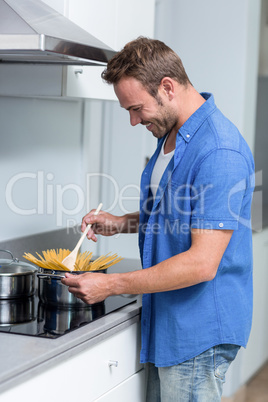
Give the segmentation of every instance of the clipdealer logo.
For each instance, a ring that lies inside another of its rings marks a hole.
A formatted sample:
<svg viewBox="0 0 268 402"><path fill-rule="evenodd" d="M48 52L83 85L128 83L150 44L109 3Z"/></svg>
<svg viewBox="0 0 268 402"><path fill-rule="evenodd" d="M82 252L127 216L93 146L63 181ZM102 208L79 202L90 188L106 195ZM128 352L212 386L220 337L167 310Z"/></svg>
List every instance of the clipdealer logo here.
<svg viewBox="0 0 268 402"><path fill-rule="evenodd" d="M35 172L23 172L16 174L10 178L6 186L5 197L8 208L14 213L22 216L45 215L55 216L56 227L66 226L66 217L70 217L67 222L67 226L75 226L81 222L82 215L90 211L96 205L92 205L92 195L96 198L96 193L101 194L101 188L105 187L109 196L105 205L105 210L112 213L115 207L123 214L133 212L133 207L139 210L140 193L140 189L138 185L134 184L128 184L120 188L118 182L110 175L102 173L89 173L85 175L85 185L82 189L80 185L75 183L61 184L56 184L54 174L41 171ZM239 193L244 192L247 186L245 179L239 182L229 191L227 199L229 214L243 225L258 231L262 230L262 190L255 190L254 196L255 200L252 210L257 212L253 220L253 226L251 221L240 216L236 212L232 210L232 199ZM171 205L167 205L168 211L171 215L174 207L179 214L186 215L192 215L193 211L181 209L180 201L187 200L190 202L198 199L201 214L205 213L206 203L206 194L212 186L206 185L196 189L194 187L182 186L176 189L173 199L173 209ZM262 186L262 172L260 171L250 177L250 187L258 187ZM22 191L29 191L30 195L26 197L20 195ZM160 209L156 209L155 213L159 213ZM78 222L74 219L79 215ZM97 198L96 202L100 202Z"/></svg>
<svg viewBox="0 0 268 402"><path fill-rule="evenodd" d="M57 227L63 226L64 222L64 217L73 217L68 222L71 227L80 224L83 213L88 212L96 206L92 204L92 194L96 197L96 193L99 193L101 185L108 187L110 196L108 202L105 206L105 211L110 212L117 206L123 214L131 212L127 206L128 202L135 202L139 208L139 186L134 184L127 184L121 188L115 179L110 175L102 173L87 173L85 179L85 185L82 189L80 185L75 183L61 184L56 184L54 174L40 171L36 172L22 172L17 174L10 178L6 186L5 197L6 203L9 209L14 213L21 216L48 215L54 215ZM28 191L31 195L25 197L21 195L21 191ZM79 215L79 222L75 222L74 217Z"/></svg>

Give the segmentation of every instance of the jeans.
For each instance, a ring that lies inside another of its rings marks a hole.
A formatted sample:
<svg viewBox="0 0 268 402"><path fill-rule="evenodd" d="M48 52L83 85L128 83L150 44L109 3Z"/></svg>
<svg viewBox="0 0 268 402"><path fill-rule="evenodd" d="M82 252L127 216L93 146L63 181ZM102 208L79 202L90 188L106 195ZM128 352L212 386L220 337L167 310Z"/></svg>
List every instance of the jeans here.
<svg viewBox="0 0 268 402"><path fill-rule="evenodd" d="M151 363L146 363L147 377L147 393L146 402L220 402L221 398L223 385L225 381L225 375L229 366L234 359L240 347L235 345L227 344L223 344L211 348L196 357L175 366L167 367L156 367Z"/></svg>

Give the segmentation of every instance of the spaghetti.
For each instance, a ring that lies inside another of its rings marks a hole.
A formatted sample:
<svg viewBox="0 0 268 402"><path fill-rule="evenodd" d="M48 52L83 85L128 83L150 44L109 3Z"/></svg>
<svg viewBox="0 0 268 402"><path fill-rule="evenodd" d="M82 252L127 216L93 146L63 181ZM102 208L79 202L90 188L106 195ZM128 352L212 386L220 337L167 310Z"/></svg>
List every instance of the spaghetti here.
<svg viewBox="0 0 268 402"><path fill-rule="evenodd" d="M62 262L70 253L69 249L53 249L42 251L42 255L36 252L36 254L39 258L36 257L30 253L24 253L23 257L38 266L44 268L48 269L57 270L70 271ZM116 254L109 253L105 255L99 256L96 260L92 261L93 253L87 251L83 253L79 252L75 263L73 271L93 271L104 270L113 265L117 263L123 259Z"/></svg>

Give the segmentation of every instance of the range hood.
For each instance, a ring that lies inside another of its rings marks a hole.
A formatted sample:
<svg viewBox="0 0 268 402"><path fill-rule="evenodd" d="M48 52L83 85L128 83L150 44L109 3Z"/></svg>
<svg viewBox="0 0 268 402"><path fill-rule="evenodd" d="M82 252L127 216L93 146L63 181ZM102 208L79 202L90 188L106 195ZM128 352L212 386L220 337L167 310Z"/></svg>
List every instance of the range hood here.
<svg viewBox="0 0 268 402"><path fill-rule="evenodd" d="M105 65L110 58L115 54L115 51L96 38L44 3L40 0L0 0L0 63L23 63L54 64L77 65Z"/></svg>

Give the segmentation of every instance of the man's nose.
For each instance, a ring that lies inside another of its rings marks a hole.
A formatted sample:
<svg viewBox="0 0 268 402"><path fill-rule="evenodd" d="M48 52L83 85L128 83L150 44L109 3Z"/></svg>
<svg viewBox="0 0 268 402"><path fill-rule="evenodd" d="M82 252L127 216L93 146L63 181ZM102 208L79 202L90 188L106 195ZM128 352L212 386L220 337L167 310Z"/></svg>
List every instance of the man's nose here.
<svg viewBox="0 0 268 402"><path fill-rule="evenodd" d="M134 126L138 124L141 123L142 120L141 119L136 113L130 112L130 123L133 127Z"/></svg>

